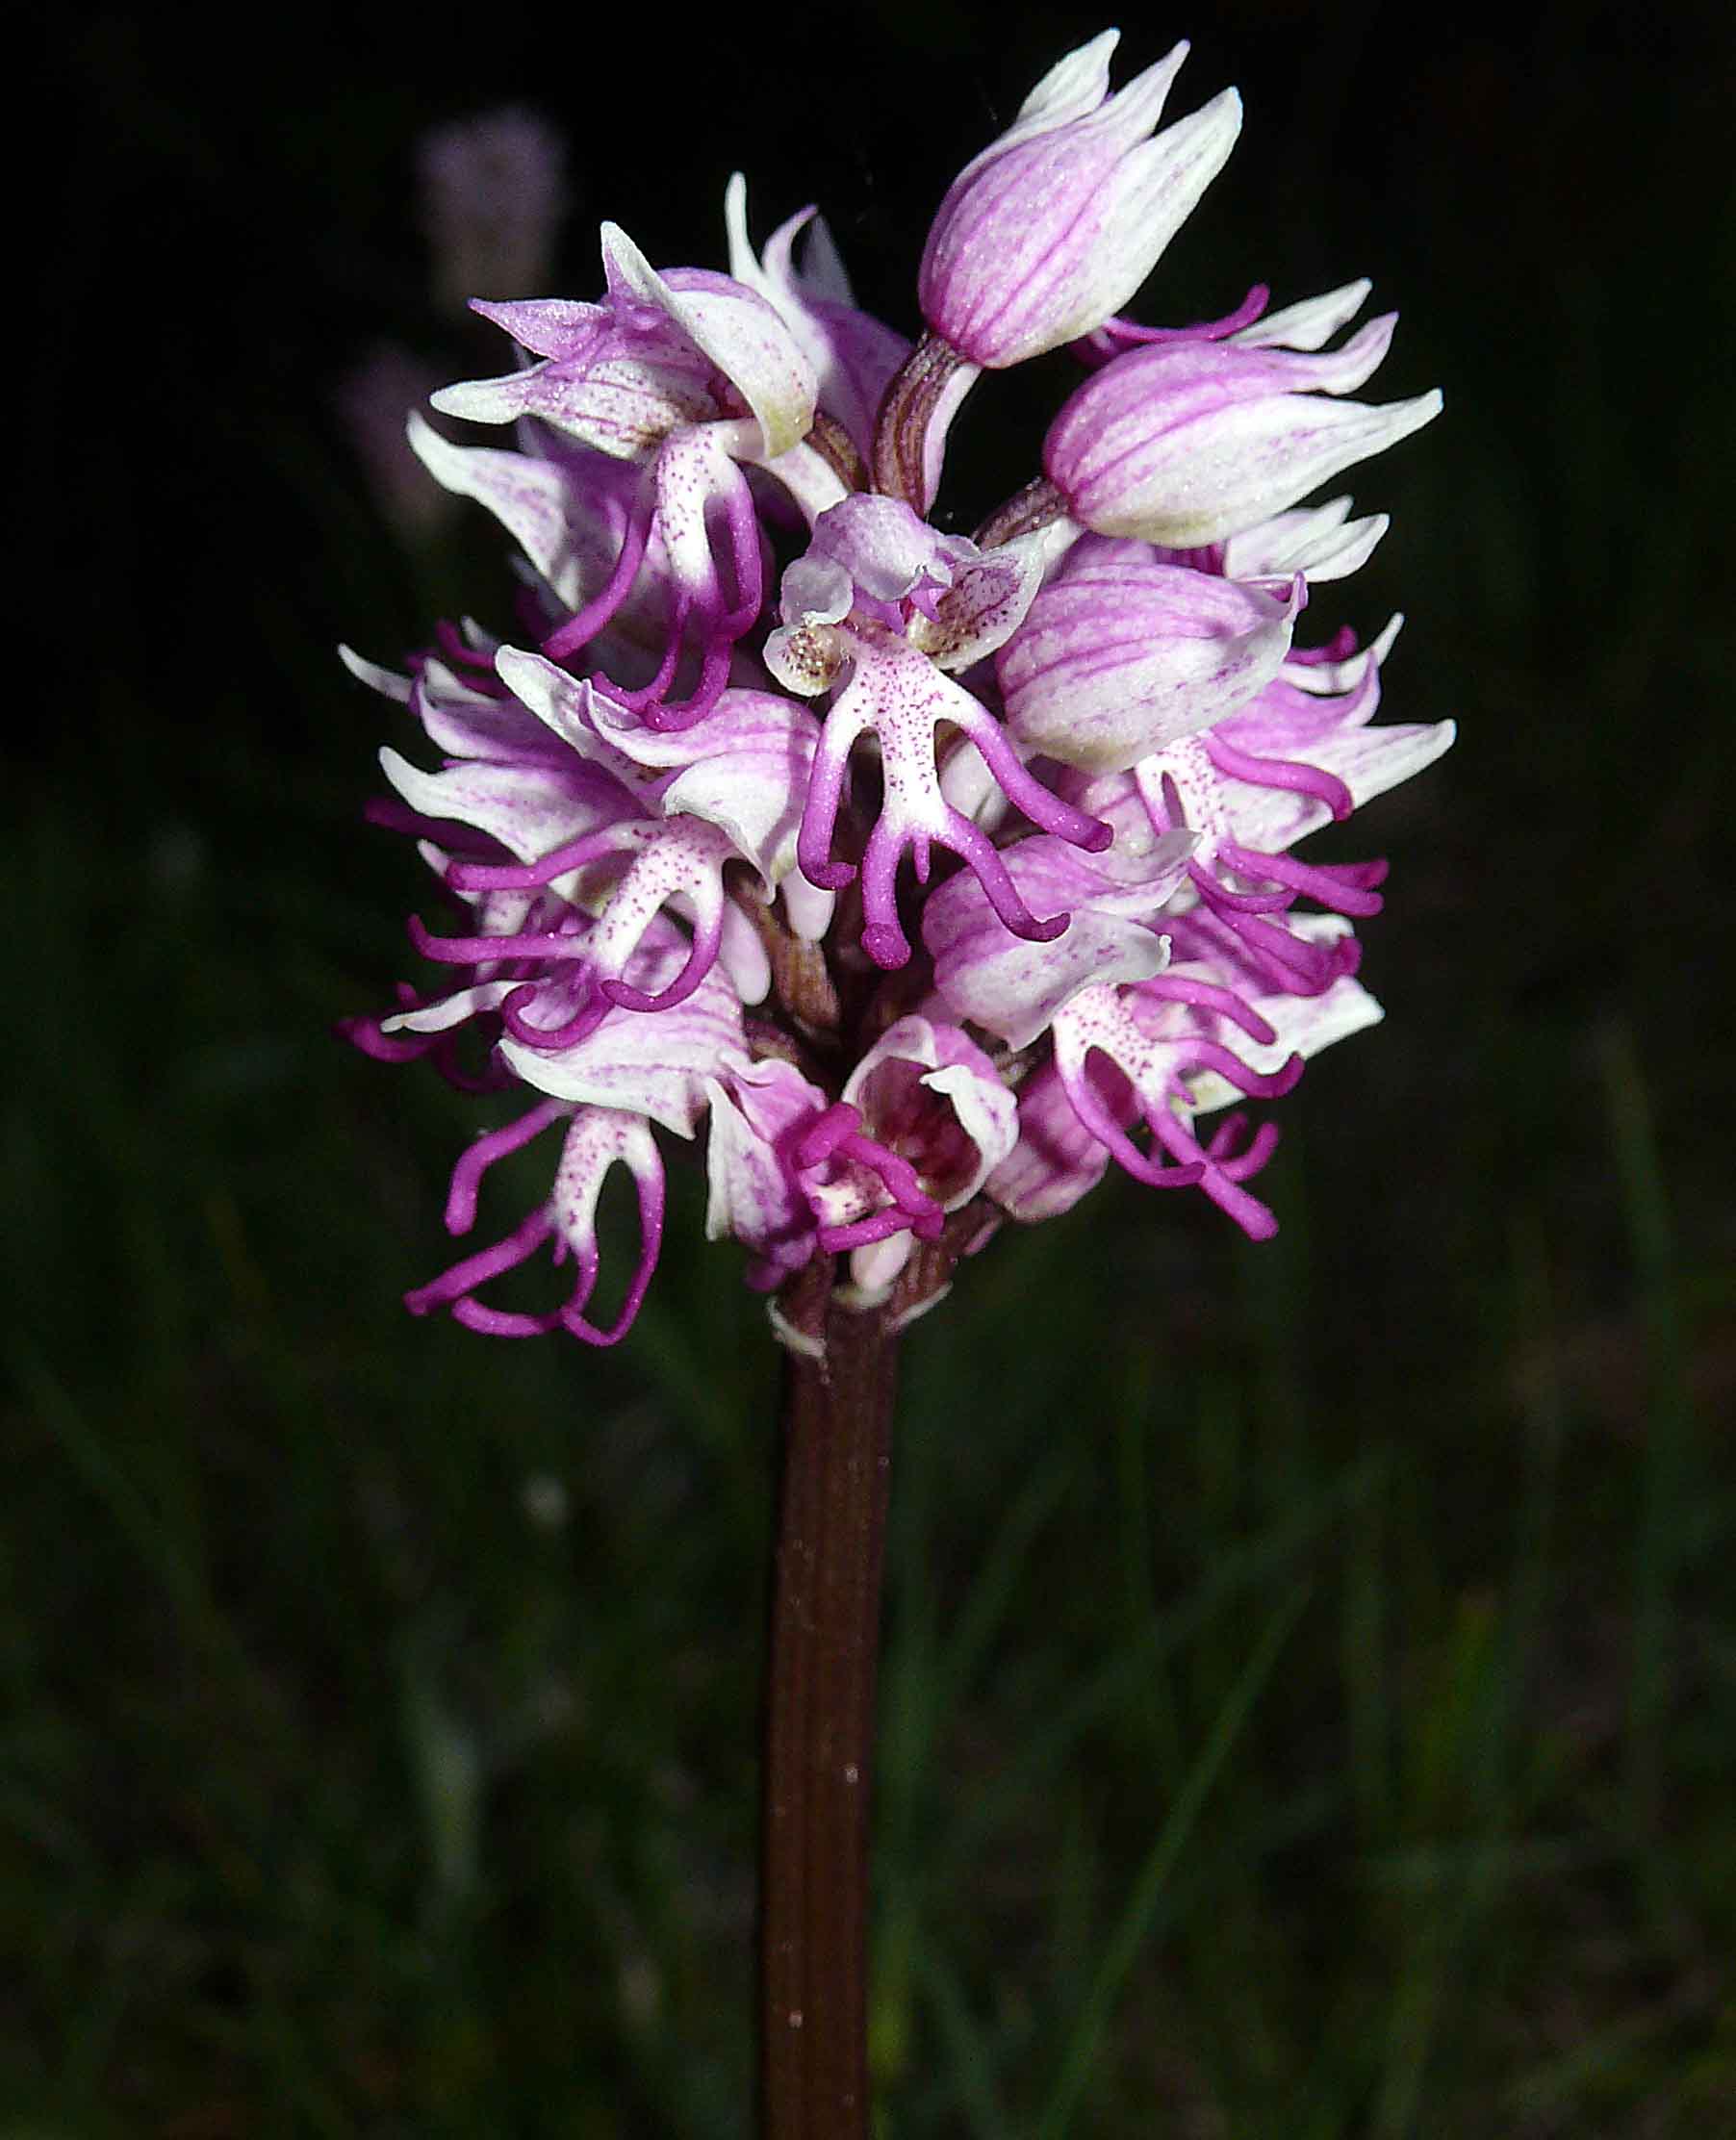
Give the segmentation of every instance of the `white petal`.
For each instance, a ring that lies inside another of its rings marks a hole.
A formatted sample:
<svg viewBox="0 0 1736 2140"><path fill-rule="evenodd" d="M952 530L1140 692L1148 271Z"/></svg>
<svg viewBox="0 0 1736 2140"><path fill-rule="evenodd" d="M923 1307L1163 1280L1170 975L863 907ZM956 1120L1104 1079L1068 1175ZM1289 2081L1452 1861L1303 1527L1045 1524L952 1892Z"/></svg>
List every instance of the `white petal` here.
<svg viewBox="0 0 1736 2140"><path fill-rule="evenodd" d="M1391 446L1440 415L1442 396L1434 391L1407 401L1376 407L1312 395L1283 395L1224 407L1163 437L1145 459L1137 497L1112 525L1105 516L1102 531L1187 548L1224 540L1290 506L1310 491L1345 469Z"/></svg>
<svg viewBox="0 0 1736 2140"><path fill-rule="evenodd" d="M1155 844L1149 881L1128 887L1103 878L1062 841L1043 834L1007 850L1008 866L1022 898L1036 913L1071 912L1069 928L1048 944L1016 938L1000 923L975 877L960 873L931 900L924 918L924 938L935 960L936 986L957 1013L1021 1049L1034 1042L1072 995L1093 981L1144 980L1162 971L1169 959L1168 942L1155 929L1166 904L1181 882L1195 836L1185 831Z"/></svg>
<svg viewBox="0 0 1736 2140"><path fill-rule="evenodd" d="M568 480L555 464L520 453L486 447L462 447L447 441L414 411L407 423L408 442L425 468L448 492L472 498L486 507L516 541L536 570L568 600L575 599L577 589L567 584L573 550Z"/></svg>
<svg viewBox="0 0 1736 2140"><path fill-rule="evenodd" d="M799 444L811 426L817 387L812 367L774 306L743 284L734 292L675 290L616 224L602 224L602 250L611 279L662 309L736 388L760 426L762 457L775 458Z"/></svg>
<svg viewBox="0 0 1736 2140"><path fill-rule="evenodd" d="M1253 998L1254 1007L1275 1027L1277 1036L1272 1043L1261 1044L1238 1034L1234 1053L1253 1070L1264 1075L1277 1071L1293 1053L1310 1058L1334 1043L1379 1023L1384 1014L1378 1002L1353 977L1340 977L1321 996ZM1207 1072L1186 1079L1193 1112L1203 1114L1242 1102L1246 1096L1215 1072Z"/></svg>
<svg viewBox="0 0 1736 2140"><path fill-rule="evenodd" d="M1266 316L1229 338L1233 343L1255 347L1281 346L1297 349L1317 349L1360 310L1372 289L1371 281L1363 277L1334 291Z"/></svg>
<svg viewBox="0 0 1736 2140"><path fill-rule="evenodd" d="M825 1107L825 1096L787 1062L772 1060L749 1064L725 1082L706 1080L709 1108L706 1234L711 1240L732 1236L762 1253L774 1253L783 1243L792 1260L804 1260L814 1223L777 1147L779 1138L804 1116L817 1116Z"/></svg>
<svg viewBox="0 0 1736 2140"><path fill-rule="evenodd" d="M560 1053L530 1048L508 1036L499 1043L500 1054L524 1083L552 1096L641 1113L680 1135L691 1136L705 1104L705 1079L747 1064L739 1003L726 980L714 968L691 997L677 1006L657 1011L612 1010L588 1038ZM685 938L640 972L629 966L627 978L650 992L672 980L685 955Z"/></svg>
<svg viewBox="0 0 1736 2140"><path fill-rule="evenodd" d="M512 979L474 984L418 1009L396 1013L380 1020L381 1032L408 1031L425 1033L449 1030L480 1012L495 1009L520 983Z"/></svg>
<svg viewBox="0 0 1736 2140"><path fill-rule="evenodd" d="M1348 522L1351 499L1342 497L1319 507L1280 514L1231 539L1224 548L1223 571L1230 579L1254 579L1304 572L1311 585L1346 578L1364 564L1388 530L1391 520L1384 514Z"/></svg>
<svg viewBox="0 0 1736 2140"><path fill-rule="evenodd" d="M339 657L348 672L359 680L383 696L400 704L408 704L412 692L412 683L410 678L368 661L347 646L341 644L338 649Z"/></svg>
<svg viewBox="0 0 1736 2140"><path fill-rule="evenodd" d="M1312 696L1328 696L1347 693L1358 687L1371 662L1377 669L1385 662L1403 625L1403 613L1394 613L1374 641L1340 662L1286 662L1281 672L1282 681Z"/></svg>
<svg viewBox="0 0 1736 2140"><path fill-rule="evenodd" d="M1120 39L1120 30L1111 27L1062 57L1042 77L1023 101L1013 126L984 154L991 154L1010 141L1082 118L1097 110L1108 94L1111 59ZM1184 41L1169 57L1177 66L1188 48Z"/></svg>
<svg viewBox="0 0 1736 2140"><path fill-rule="evenodd" d="M522 861L534 861L565 842L593 828L601 819L597 809L550 772L522 765L505 766L474 761L459 763L435 774L425 774L389 747L380 752L380 762L392 786L412 808L430 818L468 825L496 838Z"/></svg>

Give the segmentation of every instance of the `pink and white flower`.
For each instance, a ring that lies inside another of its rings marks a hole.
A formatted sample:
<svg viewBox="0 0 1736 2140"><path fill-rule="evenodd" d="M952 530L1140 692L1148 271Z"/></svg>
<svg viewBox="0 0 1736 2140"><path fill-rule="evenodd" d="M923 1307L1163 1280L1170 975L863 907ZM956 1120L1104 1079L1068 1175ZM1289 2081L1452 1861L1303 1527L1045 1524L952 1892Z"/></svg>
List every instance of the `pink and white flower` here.
<svg viewBox="0 0 1736 2140"><path fill-rule="evenodd" d="M1240 128L1241 107L1235 90L1226 90L1200 111L1149 139L1189 48L1185 41L1113 95L1108 93L1110 62L1120 34L1110 29L1056 64L1030 93L1010 128L968 165L950 188L928 236L919 274L919 300L930 328L977 367L1008 367L1094 331L1136 291L1227 159Z"/></svg>
<svg viewBox="0 0 1736 2140"><path fill-rule="evenodd" d="M1154 134L1185 46L1110 95L1111 31L1063 60L947 193L923 254L919 343L858 309L823 224L804 209L754 254L740 178L726 197L729 271L653 268L615 226L604 225L602 297L480 304L524 352L521 369L436 395L449 416L516 426L511 447L458 446L414 418L411 445L446 490L483 504L519 552L511 635L444 623L403 675L345 655L421 741L386 749L376 821L410 835L457 920L409 931L436 977L346 1031L382 1060L425 1056L466 1091L518 1096L454 1167L446 1220L469 1236L495 1161L560 1130L548 1197L407 1298L500 1336L562 1330L600 1345L625 1334L651 1279L665 1223L660 1134L703 1143L709 1236L742 1243L750 1284L777 1294L820 1264L836 1304L906 1318L1000 1223L1055 1217L1116 1167L1149 1185L1196 1188L1257 1239L1277 1222L1249 1187L1277 1140L1239 1105L1281 1097L1317 1051L1376 1022L1353 930L1381 910L1385 862L1314 862L1298 845L1432 762L1452 740L1451 724L1373 726L1397 621L1366 649L1348 632L1298 647L1298 623L1369 557L1388 522L1308 493L1431 419L1438 395L1374 408L1351 400L1387 349L1390 317L1329 347L1367 295L1361 282L1269 317L1263 285L1224 318L1176 329L1117 317L1230 150L1240 115L1233 91ZM981 375L1066 342L1088 369L1052 425L1035 474L969 539L932 520L951 413ZM600 1310L599 1197L617 1168L635 1185L640 1242L614 1312ZM556 1305L509 1306L496 1287L547 1249L576 1280Z"/></svg>
<svg viewBox="0 0 1736 2140"><path fill-rule="evenodd" d="M1149 544L1088 538L1075 547L996 657L1009 728L1024 746L1069 765L1095 772L1116 772L1187 735L1211 728L1256 696L1279 673L1306 595L1306 576L1297 571L1281 591L1198 572L1156 557Z"/></svg>
<svg viewBox="0 0 1736 2140"><path fill-rule="evenodd" d="M1246 326L1223 340L1182 338L1127 349L1077 388L1049 429L1043 447L1044 471L1075 521L1098 533L1187 548L1222 542L1290 507L1324 481L1402 440L1441 413L1438 392L1379 408L1341 398L1369 379L1391 344L1396 314L1373 319L1336 351L1320 352L1320 344L1360 307L1369 285L1358 283Z"/></svg>
<svg viewBox="0 0 1736 2140"><path fill-rule="evenodd" d="M799 867L813 885L835 891L855 879L858 865L830 859L854 746L870 733L879 742L881 805L862 851L863 949L883 968L902 966L911 954L897 913L897 872L906 850L913 851L917 882L928 882L935 845L958 854L976 874L1007 930L1033 939L1059 933L1065 917L1035 917L1024 904L990 838L944 797L940 784L936 730L948 723L974 745L1006 796L1034 823L1089 849L1109 844L1106 829L1062 801L1029 774L1007 731L983 703L947 673L986 656L1014 629L1036 590L1041 559L1034 543L1012 557L932 533L903 501L860 496L820 517L808 553L784 575L783 624L767 644L766 662L786 688L812 694L836 688L815 757L798 847Z"/></svg>
<svg viewBox="0 0 1736 2140"><path fill-rule="evenodd" d="M744 464L776 468L791 456L798 496L830 497L835 486L804 445L814 419L818 382L813 366L774 304L729 276L695 268L659 274L620 228L604 224L601 248L608 293L600 305L549 299L474 305L538 361L503 376L444 388L432 404L447 415L485 423L536 419L575 443L642 470L609 577L545 643L545 650L563 660L593 641L633 593L654 538L662 553L669 607L666 655L652 680L630 695L656 726L702 716L724 687L732 649L757 620L763 593L762 536ZM669 697L685 652L698 657L700 674L686 701Z"/></svg>

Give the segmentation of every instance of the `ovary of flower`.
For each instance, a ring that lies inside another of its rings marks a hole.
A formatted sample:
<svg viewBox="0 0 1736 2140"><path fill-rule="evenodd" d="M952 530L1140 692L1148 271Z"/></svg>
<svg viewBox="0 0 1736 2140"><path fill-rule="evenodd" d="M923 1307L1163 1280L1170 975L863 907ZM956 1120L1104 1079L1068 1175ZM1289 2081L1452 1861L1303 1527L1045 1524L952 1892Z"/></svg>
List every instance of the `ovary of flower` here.
<svg viewBox="0 0 1736 2140"><path fill-rule="evenodd" d="M855 868L829 858L851 752L858 738L873 730L880 742L883 788L881 813L868 839L861 865L865 924L861 942L872 959L886 969L904 965L911 954L896 910L896 871L906 847L912 851L918 881L927 883L935 842L957 853L973 869L1005 927L1029 940L1049 941L1066 927L1065 915L1038 919L1027 909L1000 855L983 830L945 802L940 785L934 730L942 721L955 725L974 743L1008 796L1034 824L1094 853L1109 845L1111 831L1046 790L1021 764L1006 732L981 702L943 675L927 655L888 629L855 624L811 626L854 671L825 720L798 841L798 866L814 885L834 890L853 880Z"/></svg>

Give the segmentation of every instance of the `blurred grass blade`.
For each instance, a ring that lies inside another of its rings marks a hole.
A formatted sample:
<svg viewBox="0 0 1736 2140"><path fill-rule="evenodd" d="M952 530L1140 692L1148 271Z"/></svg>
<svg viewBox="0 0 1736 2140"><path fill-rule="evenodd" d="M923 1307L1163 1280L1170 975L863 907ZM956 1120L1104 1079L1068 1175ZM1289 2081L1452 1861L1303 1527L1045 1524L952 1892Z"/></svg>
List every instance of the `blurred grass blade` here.
<svg viewBox="0 0 1736 2140"><path fill-rule="evenodd" d="M1157 1662L1200 1631L1236 1595L1258 1589L1338 1516L1357 1504L1388 1474L1390 1455L1383 1449L1350 1467L1301 1510L1243 1545L1223 1552L1188 1597L1153 1618L1140 1644L1116 1653L1046 1720L1043 1730L1029 1734L1019 1754L963 1810L955 1828L936 1848L929 1875L933 1878L966 1870L1003 1822L1031 1801L1063 1764L1082 1736L1106 1713L1139 1696Z"/></svg>
<svg viewBox="0 0 1736 2140"><path fill-rule="evenodd" d="M1310 1585L1296 1587L1269 1622L1255 1652L1226 1700L1136 1881L1119 1923L1111 1933L1085 2006L1075 2026L1054 2089L1037 2130L1037 2140L1063 2140L1088 2081L1114 2002L1152 1926L1166 1881L1189 1837L1202 1809L1307 1600Z"/></svg>
<svg viewBox="0 0 1736 2140"><path fill-rule="evenodd" d="M1674 1649L1674 1592L1686 1542L1696 1525L1689 1494L1689 1454L1692 1427L1672 1236L1648 1098L1631 1031L1616 1021L1601 1030L1599 1045L1611 1134L1646 1324L1647 1385L1638 1487L1639 1518L1633 1571L1632 1643L1628 1699L1627 1772L1630 1818L1639 1836L1655 1835L1659 1823L1664 1764L1663 1740L1678 1667Z"/></svg>
<svg viewBox="0 0 1736 2140"><path fill-rule="evenodd" d="M233 1630L213 1604L202 1578L140 1490L111 1456L100 1436L51 1372L20 1339L9 1348L11 1370L39 1417L86 1485L108 1511L115 1524L196 1635L233 1661L246 1663Z"/></svg>
<svg viewBox="0 0 1736 2140"><path fill-rule="evenodd" d="M915 1958L919 1983L946 2053L946 2063L956 2089L962 2127L979 2140L1016 2140L1016 2130L1001 2102L995 2077L995 2055L990 2042L970 2012L964 1989L936 1943L924 1941L918 1944Z"/></svg>
<svg viewBox="0 0 1736 2140"><path fill-rule="evenodd" d="M1076 1468L1076 1448L1065 1446L1031 1478L1012 1504L935 1665L935 1695L939 1705L957 1700L966 1691L1004 1620L1033 1545L1066 1490Z"/></svg>

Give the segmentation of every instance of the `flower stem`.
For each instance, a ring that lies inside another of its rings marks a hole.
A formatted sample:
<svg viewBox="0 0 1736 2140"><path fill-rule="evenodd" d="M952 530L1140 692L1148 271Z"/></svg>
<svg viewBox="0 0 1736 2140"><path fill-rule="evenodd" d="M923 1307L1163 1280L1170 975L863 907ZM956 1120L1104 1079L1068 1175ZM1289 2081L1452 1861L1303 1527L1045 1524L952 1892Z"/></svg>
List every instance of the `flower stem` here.
<svg viewBox="0 0 1736 2140"><path fill-rule="evenodd" d="M980 375L980 369L932 331L922 337L885 389L878 413L872 449L872 475L874 490L906 501L925 514L932 499L946 432L963 397Z"/></svg>
<svg viewBox="0 0 1736 2140"><path fill-rule="evenodd" d="M867 1947L869 1808L883 1554L898 1344L883 1312L849 1312L830 1304L829 1267L822 1287L808 1288L799 1325L817 1351L786 1353L782 1482L777 1536L767 1689L760 1943L762 2097L764 2140L865 2140L869 2130L867 2051Z"/></svg>

